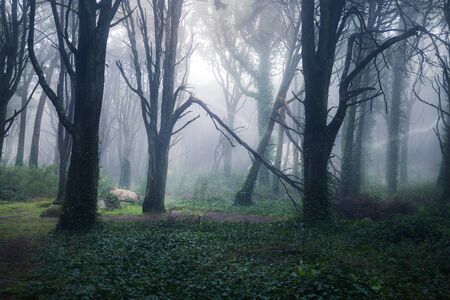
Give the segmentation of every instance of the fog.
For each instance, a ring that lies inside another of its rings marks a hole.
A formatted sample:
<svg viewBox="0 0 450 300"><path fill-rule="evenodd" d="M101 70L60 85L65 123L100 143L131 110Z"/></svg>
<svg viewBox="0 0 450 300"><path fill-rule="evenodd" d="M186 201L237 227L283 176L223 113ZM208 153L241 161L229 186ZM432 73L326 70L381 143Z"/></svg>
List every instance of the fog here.
<svg viewBox="0 0 450 300"><path fill-rule="evenodd" d="M256 152L267 123L272 119L270 113L273 103L287 101L289 115L282 111L284 126L277 120L264 154L265 161L289 177L299 168L302 179L305 153L296 156L293 141L297 141L300 151L305 147L303 132L308 126L305 122L305 89L302 35L304 25L294 28L301 20L301 5L295 1L184 1L177 24L173 86L176 97L174 111L192 96L200 100ZM326 89L327 123L332 123L337 116L346 55L349 51L348 40L367 26L372 26L373 41L377 46L417 25L416 32L397 41L373 57L361 73L349 85L358 87L357 80L366 82L367 92L354 94L355 104L347 103L346 116L335 137L329 159L328 169L339 182L344 157L345 129L353 122L352 139L357 139L358 123L365 122L362 144L362 190L371 186L387 186L388 145L395 143L396 170L395 181L401 181L400 186L437 181L443 160L440 141L445 143L445 124L442 113L446 108L444 90L447 83L442 83L442 63L448 59L445 52L446 29L437 5L412 1L372 4L380 10L373 13L370 1L350 1L346 9L352 5L361 11L364 27L356 16L350 14L348 23L343 23L335 48L329 85ZM149 132L144 122L142 110L152 98L150 77L158 71L157 104L164 106L163 94L167 71L164 66L168 43L166 29L162 28L162 39L158 40L155 29L158 19L150 4L131 1L126 6L120 5L107 39L104 89L98 137L100 176L119 188L125 159L129 160L129 183L125 187L148 196ZM199 177L233 177L243 183L256 156L238 142L200 106L192 105L184 111L172 130L167 171L167 191L173 191L182 178L188 178L192 188ZM29 103L20 115L15 116L4 142L2 164L16 165L19 148L25 154L20 164L28 164L38 102L44 92L29 62L24 68L23 77L31 76L29 86L20 85L8 104L8 117L22 108L23 100L19 94L25 90L30 97ZM58 55L58 39L50 3L37 6L34 51L43 72L49 68L51 58ZM62 128L53 104L47 97L41 124L38 163L39 167L60 165L60 149L58 145L58 128ZM62 61L58 61L52 78L47 77L48 84L56 93L62 77L65 81L64 92L66 114L73 96L69 75L60 76ZM77 43L76 21L73 15L59 18L71 37L60 37ZM400 101L395 141L388 132L393 100ZM362 39L357 43L349 65L350 72L358 63L358 51L365 51ZM227 173L224 163L224 151L232 144L231 174ZM71 47L66 41L65 50L71 63L75 64ZM395 76L402 78L401 89L395 95ZM157 130L161 130L162 111L157 111ZM239 94L238 102L233 109L228 102ZM355 107L354 120L349 122L350 110ZM24 116L25 131L21 130L20 116ZM317 29L313 38L319 43L321 37ZM140 76L139 88L144 95L139 95L136 76ZM297 127L292 114L303 124ZM282 90L288 76L288 89ZM285 72L289 68L293 68L292 76ZM18 146L21 135L25 145ZM370 97L369 101L360 101L363 97ZM140 64L140 74L134 73ZM297 65L287 66L295 60ZM29 95L36 85L36 91Z"/></svg>

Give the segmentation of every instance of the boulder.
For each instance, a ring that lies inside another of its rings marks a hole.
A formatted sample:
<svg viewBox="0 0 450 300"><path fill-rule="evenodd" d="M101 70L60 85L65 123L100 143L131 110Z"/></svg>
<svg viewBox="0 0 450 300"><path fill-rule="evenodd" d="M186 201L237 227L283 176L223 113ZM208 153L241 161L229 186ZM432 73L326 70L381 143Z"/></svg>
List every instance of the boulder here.
<svg viewBox="0 0 450 300"><path fill-rule="evenodd" d="M45 218L59 218L62 212L62 206L60 205L51 205L41 213L40 217Z"/></svg>
<svg viewBox="0 0 450 300"><path fill-rule="evenodd" d="M130 203L135 204L139 204L140 202L140 198L138 194L132 191L126 189L122 189L116 188L110 191L110 194L113 195L118 198L119 201L122 202Z"/></svg>

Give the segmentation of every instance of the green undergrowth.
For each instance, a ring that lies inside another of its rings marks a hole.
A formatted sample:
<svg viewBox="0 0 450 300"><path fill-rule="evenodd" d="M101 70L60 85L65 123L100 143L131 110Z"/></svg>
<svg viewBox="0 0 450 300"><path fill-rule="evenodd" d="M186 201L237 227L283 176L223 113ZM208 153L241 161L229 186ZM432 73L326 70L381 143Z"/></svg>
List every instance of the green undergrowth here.
<svg viewBox="0 0 450 300"><path fill-rule="evenodd" d="M168 211L175 210L190 213L200 213L208 211L230 213L249 214L271 216L277 217L292 218L296 216L296 214L292 204L288 200L283 198L275 199L261 199L255 200L255 204L250 206L235 206L232 201L228 199L213 198L207 199L182 199L166 198L166 210ZM131 204L124 204L121 208L113 210L102 210L99 212L103 215L115 216L128 215L142 215L142 209L141 205Z"/></svg>
<svg viewBox="0 0 450 300"><path fill-rule="evenodd" d="M7 166L0 166L0 201L28 201L29 199L42 197L47 198L52 198L56 195L58 183L57 170L55 166L51 166L43 168L34 168Z"/></svg>
<svg viewBox="0 0 450 300"><path fill-rule="evenodd" d="M47 234L50 230L54 228L57 219L41 218L40 215L45 208L51 205L51 200L42 199L41 200L37 200L25 202L0 202L0 241L15 238L35 238Z"/></svg>
<svg viewBox="0 0 450 300"><path fill-rule="evenodd" d="M89 234L51 234L42 240L41 246L34 256L35 265L33 273L10 293L20 298L63 299L81 298L86 299L174 298L178 299L199 298L261 298L382 299L442 299L450 296L450 215L446 209L437 212L423 211L411 216L397 216L387 221L374 222L366 221L339 223L325 229L305 229L298 223L291 221L272 224L236 224L163 222L157 223L131 222L110 222L98 224Z"/></svg>

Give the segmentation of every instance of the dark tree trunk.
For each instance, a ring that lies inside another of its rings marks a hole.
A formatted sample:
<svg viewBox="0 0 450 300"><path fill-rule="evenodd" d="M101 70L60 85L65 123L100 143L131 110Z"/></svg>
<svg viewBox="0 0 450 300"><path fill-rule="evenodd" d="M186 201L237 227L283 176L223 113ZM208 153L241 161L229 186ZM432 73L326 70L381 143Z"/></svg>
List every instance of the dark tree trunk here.
<svg viewBox="0 0 450 300"><path fill-rule="evenodd" d="M170 139L164 138L160 138L153 143L149 144L149 156L146 193L142 208L144 213L159 212L165 212L165 207L164 201L165 197L165 190L167 178L168 162L170 143Z"/></svg>
<svg viewBox="0 0 450 300"><path fill-rule="evenodd" d="M65 197L62 214L57 227L68 230L74 230L91 227L96 220L97 198L99 171L99 127L104 85L106 48L110 24L117 8L105 4L98 17L97 4L88 0L79 0L79 10L78 51L75 60L76 72L75 91L74 132L69 168L67 177Z"/></svg>
<svg viewBox="0 0 450 300"><path fill-rule="evenodd" d="M14 120L15 116L10 120L7 119L7 106L16 91L26 64L25 50L27 33L26 13L28 9L28 3L15 0L10 2L4 1L0 1L0 31L1 35L0 50L0 162L2 159L2 155L4 143L4 139L10 126Z"/></svg>
<svg viewBox="0 0 450 300"><path fill-rule="evenodd" d="M67 167L69 162L70 154L70 149L71 137L64 127L60 122L58 126L57 147L55 156L57 157L58 165L58 187L57 196L53 204L63 204L64 202L66 188L67 174Z"/></svg>
<svg viewBox="0 0 450 300"><path fill-rule="evenodd" d="M3 150L4 140L6 135L5 128L6 130L5 125L7 113L7 105L3 104L8 102L1 100L0 101L0 146L0 162L2 162L3 158Z"/></svg>
<svg viewBox="0 0 450 300"><path fill-rule="evenodd" d="M328 197L328 163L332 145L327 133L328 99L328 94L336 47L336 30L346 1L340 0L336 1L320 1L320 23L318 47L316 51L315 42L316 37L315 28L315 10L313 1L302 1L302 57L305 85L305 121L303 147L303 171L304 179L303 218L306 224L313 225L327 220L330 213L330 207Z"/></svg>
<svg viewBox="0 0 450 300"><path fill-rule="evenodd" d="M440 202L446 204L450 202L450 128L445 128L445 133L442 147L443 153L441 172L438 181L438 185L441 190ZM450 102L450 96L449 98L449 104Z"/></svg>
<svg viewBox="0 0 450 300"><path fill-rule="evenodd" d="M32 138L30 151L29 162L29 167L38 167L39 153L39 148L41 128L43 114L45 106L46 98L47 98L46 93L42 92L39 99L35 118L34 123ZM54 70L56 64L56 60L51 62L46 74L46 77L49 82L51 82Z"/></svg>

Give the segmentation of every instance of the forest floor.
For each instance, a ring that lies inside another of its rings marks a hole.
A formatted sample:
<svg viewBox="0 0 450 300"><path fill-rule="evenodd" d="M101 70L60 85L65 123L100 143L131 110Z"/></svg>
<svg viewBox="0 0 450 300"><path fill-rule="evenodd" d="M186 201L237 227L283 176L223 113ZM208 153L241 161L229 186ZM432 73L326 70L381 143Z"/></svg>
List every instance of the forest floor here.
<svg viewBox="0 0 450 300"><path fill-rule="evenodd" d="M140 212L136 206L114 211L101 211L103 220L88 234L62 234L51 231L57 220L38 217L49 201L0 203L0 298L53 298L57 299L90 298L114 299L121 298L304 298L368 298L449 299L450 290L450 211L420 210L415 215L399 216L383 221L338 221L323 229L306 229L290 215L284 216L275 207L263 214L253 213L260 211L262 207L252 208L239 215L233 208L211 210L198 204L190 212L187 206L167 205L173 210L164 217L134 216L131 212Z"/></svg>
<svg viewBox="0 0 450 300"><path fill-rule="evenodd" d="M244 214L225 212L212 212L192 213L184 211L171 210L166 214L154 214L132 215L122 215L104 216L100 219L107 221L134 221L149 222L172 221L201 222L209 221L216 222L250 223L259 223L261 224L277 222L282 220L282 218L278 217L265 216L261 215Z"/></svg>

